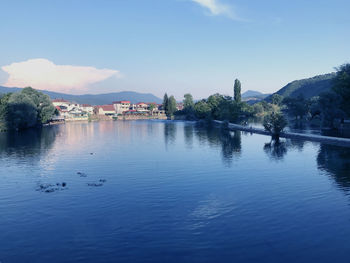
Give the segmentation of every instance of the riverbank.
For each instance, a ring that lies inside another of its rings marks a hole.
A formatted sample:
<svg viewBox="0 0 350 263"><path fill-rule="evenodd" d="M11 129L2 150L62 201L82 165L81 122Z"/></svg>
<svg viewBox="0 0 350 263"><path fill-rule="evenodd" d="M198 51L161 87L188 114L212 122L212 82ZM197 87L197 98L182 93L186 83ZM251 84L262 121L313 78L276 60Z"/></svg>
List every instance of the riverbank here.
<svg viewBox="0 0 350 263"><path fill-rule="evenodd" d="M284 132L280 134L280 138L284 138L302 140L313 141L322 143L329 144L346 147L350 147L350 139L344 138L326 136L311 134L294 133L290 132ZM236 124L229 123L227 128L234 130L239 130L247 132L271 136L271 133L262 129L258 128L249 127ZM214 120L214 123L220 125L224 123L225 122L221 121Z"/></svg>

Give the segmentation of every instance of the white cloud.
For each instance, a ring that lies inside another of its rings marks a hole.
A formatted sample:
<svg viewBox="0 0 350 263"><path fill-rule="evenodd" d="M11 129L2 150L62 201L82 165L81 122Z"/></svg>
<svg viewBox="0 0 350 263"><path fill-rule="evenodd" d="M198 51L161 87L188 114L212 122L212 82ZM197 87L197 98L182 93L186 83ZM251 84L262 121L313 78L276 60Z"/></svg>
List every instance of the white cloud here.
<svg viewBox="0 0 350 263"><path fill-rule="evenodd" d="M105 80L113 76L117 77L121 77L120 71L108 69L98 69L93 67L66 65L56 65L52 62L46 59L38 58L3 66L1 69L9 74L8 81L3 85L10 87L23 87L30 86L36 89L47 90L58 92L66 92L79 93L87 90L88 85Z"/></svg>
<svg viewBox="0 0 350 263"><path fill-rule="evenodd" d="M224 15L230 18L235 20L239 20L239 19L235 14L231 6L220 3L219 0L191 0L194 2L209 10L211 15Z"/></svg>

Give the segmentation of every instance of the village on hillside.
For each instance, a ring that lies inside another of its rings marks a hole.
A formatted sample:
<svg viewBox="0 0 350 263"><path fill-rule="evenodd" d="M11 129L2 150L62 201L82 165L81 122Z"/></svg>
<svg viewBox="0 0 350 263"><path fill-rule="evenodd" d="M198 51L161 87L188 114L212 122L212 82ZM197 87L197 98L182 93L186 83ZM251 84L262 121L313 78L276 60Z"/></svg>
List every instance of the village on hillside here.
<svg viewBox="0 0 350 263"><path fill-rule="evenodd" d="M163 104L158 104L154 102L140 102L135 104L130 102L126 100L122 101L116 101L106 105L98 105L80 104L62 99L53 99L52 102L58 112L58 116L54 119L57 121L71 121L94 120L115 120L119 119L123 120L142 119L147 119L151 118L158 119L166 119L167 117L163 108ZM183 103L177 103L177 110L183 110Z"/></svg>

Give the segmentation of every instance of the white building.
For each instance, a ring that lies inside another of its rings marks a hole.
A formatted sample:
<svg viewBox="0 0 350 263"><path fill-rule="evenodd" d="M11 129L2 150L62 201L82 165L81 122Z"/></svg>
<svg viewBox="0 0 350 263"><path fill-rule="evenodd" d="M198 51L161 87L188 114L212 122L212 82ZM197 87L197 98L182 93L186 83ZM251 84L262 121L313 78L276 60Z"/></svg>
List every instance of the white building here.
<svg viewBox="0 0 350 263"><path fill-rule="evenodd" d="M130 101L115 101L114 103L113 101L113 106L115 110L116 113L119 114L123 114L125 112L130 110Z"/></svg>

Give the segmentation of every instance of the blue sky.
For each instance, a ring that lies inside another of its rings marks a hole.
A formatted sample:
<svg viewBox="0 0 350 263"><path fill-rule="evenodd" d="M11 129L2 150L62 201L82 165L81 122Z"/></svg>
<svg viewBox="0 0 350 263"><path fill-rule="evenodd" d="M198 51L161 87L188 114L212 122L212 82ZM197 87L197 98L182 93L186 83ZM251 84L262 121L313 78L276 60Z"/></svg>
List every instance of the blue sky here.
<svg viewBox="0 0 350 263"><path fill-rule="evenodd" d="M78 94L85 93L101 93L128 90L153 93L161 97L166 91L180 100L184 93L190 92L198 99L217 92L232 95L233 79L241 79L243 91L250 89L266 92L274 92L289 82L298 79L334 71L334 67L350 61L350 1L346 0L296 0L292 1L280 0L130 0L69 0L31 1L1 0L0 5L2 22L0 26L0 85L17 86L31 85L35 88Z"/></svg>

